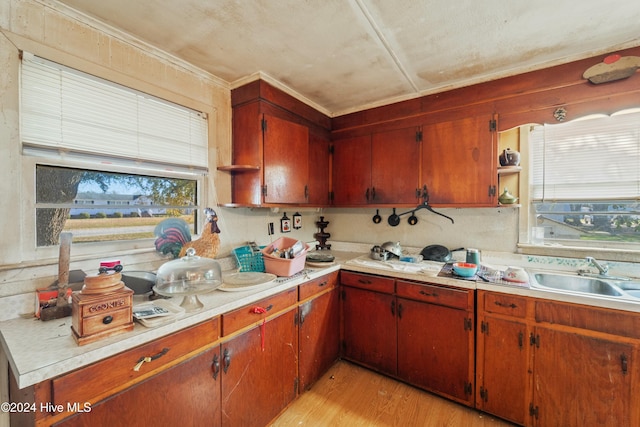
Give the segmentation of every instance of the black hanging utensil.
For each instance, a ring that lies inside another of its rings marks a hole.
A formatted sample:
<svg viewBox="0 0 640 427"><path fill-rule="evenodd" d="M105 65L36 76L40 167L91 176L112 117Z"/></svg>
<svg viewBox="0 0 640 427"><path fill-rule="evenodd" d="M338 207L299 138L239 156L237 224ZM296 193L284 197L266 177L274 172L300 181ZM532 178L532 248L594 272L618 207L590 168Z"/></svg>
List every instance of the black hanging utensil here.
<svg viewBox="0 0 640 427"><path fill-rule="evenodd" d="M390 215L388 219L388 223L389 225L394 227L397 226L400 222L400 216L396 214L396 208L393 208L393 212L392 215Z"/></svg>
<svg viewBox="0 0 640 427"><path fill-rule="evenodd" d="M416 211L413 211L411 216L408 218L408 222L410 225L414 225L417 224L418 220L418 219L414 212Z"/></svg>
<svg viewBox="0 0 640 427"><path fill-rule="evenodd" d="M382 217L379 215L379 211L380 210L376 209L376 214L373 216L372 221L376 224L380 223L382 221Z"/></svg>

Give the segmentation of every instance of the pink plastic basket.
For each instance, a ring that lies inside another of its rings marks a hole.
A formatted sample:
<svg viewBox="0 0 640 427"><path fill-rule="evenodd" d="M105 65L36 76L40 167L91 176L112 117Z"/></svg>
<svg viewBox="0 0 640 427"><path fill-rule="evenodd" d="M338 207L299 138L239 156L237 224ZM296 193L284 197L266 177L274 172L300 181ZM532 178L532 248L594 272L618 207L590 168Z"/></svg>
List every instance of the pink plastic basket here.
<svg viewBox="0 0 640 427"><path fill-rule="evenodd" d="M296 239L281 237L269 245L262 249L265 272L280 276L291 276L303 270L305 264L307 251L310 247L305 243L303 241L304 248L295 258L291 259L277 258L269 255L275 248L280 249L287 249L294 245L297 241Z"/></svg>

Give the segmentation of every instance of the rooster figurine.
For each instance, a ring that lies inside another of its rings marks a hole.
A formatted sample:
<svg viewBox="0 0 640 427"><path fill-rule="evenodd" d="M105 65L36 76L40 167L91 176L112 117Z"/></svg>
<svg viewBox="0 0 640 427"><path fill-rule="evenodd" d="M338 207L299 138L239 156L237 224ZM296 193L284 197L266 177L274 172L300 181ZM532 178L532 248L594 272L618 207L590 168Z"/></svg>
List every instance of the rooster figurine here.
<svg viewBox="0 0 640 427"><path fill-rule="evenodd" d="M191 241L191 234L187 222L178 218L169 218L162 221L155 227L154 232L156 237L155 244L156 250L164 255L170 254L175 258L182 257L186 254L186 250L191 247L195 249L196 255L209 258L215 258L218 252L220 244L219 229L217 224L218 218L214 210L208 207L203 211L206 215L206 221L200 239Z"/></svg>

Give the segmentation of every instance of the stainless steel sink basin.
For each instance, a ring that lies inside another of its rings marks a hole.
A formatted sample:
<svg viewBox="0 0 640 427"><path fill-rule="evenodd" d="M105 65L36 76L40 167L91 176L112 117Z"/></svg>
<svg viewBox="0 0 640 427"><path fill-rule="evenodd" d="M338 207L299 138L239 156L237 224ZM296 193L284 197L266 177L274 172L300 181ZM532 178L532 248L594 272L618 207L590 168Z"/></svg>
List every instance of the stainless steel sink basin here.
<svg viewBox="0 0 640 427"><path fill-rule="evenodd" d="M636 298L640 298L640 282L626 281L622 282L618 282L615 284L627 294L631 296Z"/></svg>
<svg viewBox="0 0 640 427"><path fill-rule="evenodd" d="M608 296L624 296L624 294L614 285L606 281L588 277L567 275L551 273L533 273L532 276L534 286L549 288L571 292L578 292L585 293ZM640 284L638 284L638 293L640 296Z"/></svg>

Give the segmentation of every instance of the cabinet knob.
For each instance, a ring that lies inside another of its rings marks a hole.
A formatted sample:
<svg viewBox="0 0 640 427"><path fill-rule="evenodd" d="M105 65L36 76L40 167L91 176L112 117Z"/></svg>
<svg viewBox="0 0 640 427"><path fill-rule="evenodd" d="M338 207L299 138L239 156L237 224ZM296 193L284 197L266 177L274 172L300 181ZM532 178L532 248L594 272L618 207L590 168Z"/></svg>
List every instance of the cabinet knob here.
<svg viewBox="0 0 640 427"><path fill-rule="evenodd" d="M109 315L109 316L104 317L102 321L103 324L109 324L113 321L113 317Z"/></svg>

